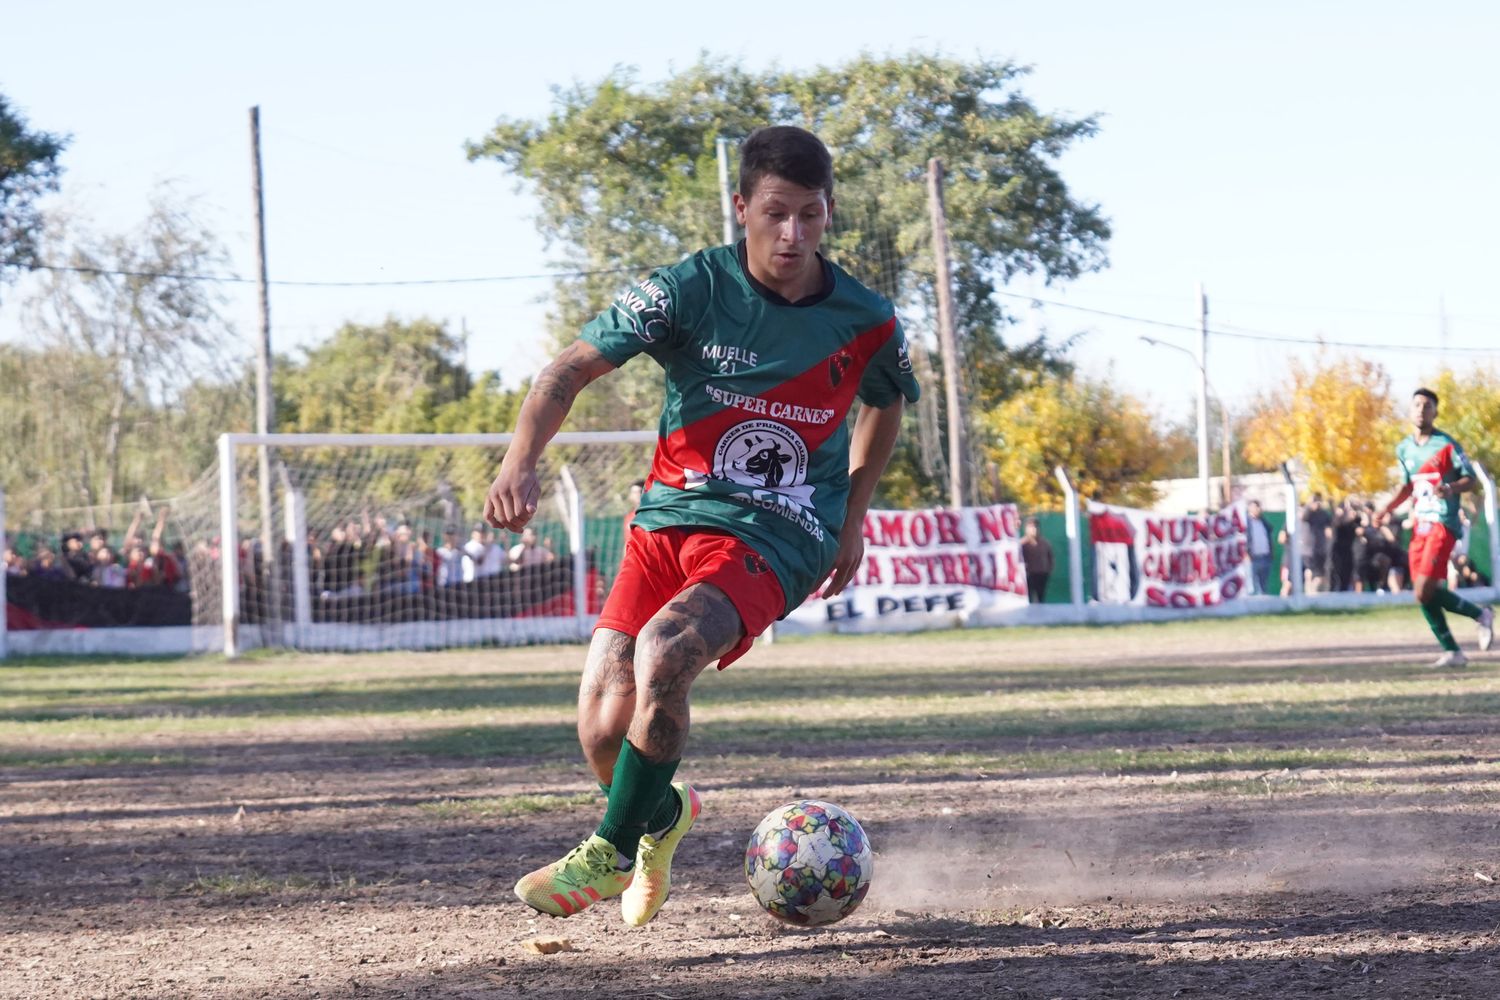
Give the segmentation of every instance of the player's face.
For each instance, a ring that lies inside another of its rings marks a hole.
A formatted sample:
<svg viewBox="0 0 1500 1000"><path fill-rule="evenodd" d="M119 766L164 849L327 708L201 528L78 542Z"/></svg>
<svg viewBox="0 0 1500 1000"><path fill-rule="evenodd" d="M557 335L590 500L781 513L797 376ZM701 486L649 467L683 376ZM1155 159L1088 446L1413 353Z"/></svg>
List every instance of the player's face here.
<svg viewBox="0 0 1500 1000"><path fill-rule="evenodd" d="M1434 422L1436 411L1436 406L1431 399L1424 395L1413 395L1411 402L1410 418L1415 428L1420 432L1425 433L1431 430Z"/></svg>
<svg viewBox="0 0 1500 1000"><path fill-rule="evenodd" d="M759 180L748 201L738 193L733 194L736 214L746 233L746 249L750 271L755 278L790 301L796 301L817 291L821 285L822 273L816 252L831 216L834 201L820 188L806 188L773 175L766 175Z"/></svg>

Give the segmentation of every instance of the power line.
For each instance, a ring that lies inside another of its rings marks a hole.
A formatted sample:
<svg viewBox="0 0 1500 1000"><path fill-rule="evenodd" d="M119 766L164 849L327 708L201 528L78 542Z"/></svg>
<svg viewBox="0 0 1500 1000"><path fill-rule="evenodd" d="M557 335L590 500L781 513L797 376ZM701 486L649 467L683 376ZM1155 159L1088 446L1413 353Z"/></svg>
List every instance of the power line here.
<svg viewBox="0 0 1500 1000"><path fill-rule="evenodd" d="M336 288L458 285L587 277L628 273L635 274L648 273L659 265L630 265L620 267L510 275L497 275L449 278L341 281L273 279L268 284L283 287L319 287ZM1500 353L1500 349L1411 344L1399 345L1294 336L1232 326L1210 327L1209 334L1234 339L1297 345L1322 346L1405 353L1490 355ZM198 274L144 271L12 261L5 264L33 271L55 271L98 275L214 282L229 284L251 284L255 279L234 275ZM996 290L995 294L1003 297L1154 327L1199 333L1201 329L1195 325L1116 312L1015 292Z"/></svg>
<svg viewBox="0 0 1500 1000"><path fill-rule="evenodd" d="M1329 339L1301 337L1228 326L1208 328L1209 335L1237 339L1276 343L1353 348L1371 350L1422 353L1460 353L1491 354L1500 353L1496 348L1380 344ZM1199 333L1201 329L1195 325L1135 316L1012 292L996 291L996 295L1140 324Z"/></svg>
<svg viewBox="0 0 1500 1000"><path fill-rule="evenodd" d="M286 287L382 287L472 284L582 277L623 273L646 273L658 265L647 265L529 274L452 278L337 281L271 279L268 284ZM4 264L32 271L46 271L140 278L161 278L229 284L253 284L256 279L237 275L200 274L114 269L97 267L11 261Z"/></svg>

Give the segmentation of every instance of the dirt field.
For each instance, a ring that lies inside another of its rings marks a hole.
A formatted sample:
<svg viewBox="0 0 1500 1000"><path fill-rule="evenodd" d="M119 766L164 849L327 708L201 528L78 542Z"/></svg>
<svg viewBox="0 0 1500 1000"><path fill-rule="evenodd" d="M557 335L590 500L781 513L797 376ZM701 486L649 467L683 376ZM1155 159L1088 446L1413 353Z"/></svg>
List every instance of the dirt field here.
<svg viewBox="0 0 1500 1000"><path fill-rule="evenodd" d="M38 708L5 712L0 804L0 997L306 997L977 998L1495 998L1500 986L1500 650L1444 676L1418 666L1433 657L1415 609L1403 614L778 643L701 682L690 756L680 773L704 793L704 815L680 851L673 899L647 929L626 928L608 901L567 921L536 916L510 894L517 876L560 855L592 828L600 810L571 739L568 701L581 648L298 659L336 698L325 711L308 694L235 701L257 675L287 668L281 658L215 666L216 679L111 707L102 698L90 714L148 723L87 729ZM858 913L826 930L786 929L758 911L739 874L746 836L767 810L804 794L838 802L862 819L878 853L874 889ZM362 686L423 681L456 692L434 707L384 713ZM828 690L827 703L774 695L785 677ZM488 686L533 694L516 712L482 702ZM452 751L456 721L496 750ZM564 938L568 950L538 955L526 943ZM479 692L480 715L464 714L465 691ZM1307 684L1327 696L1293 704ZM889 664L888 684L867 680Z"/></svg>

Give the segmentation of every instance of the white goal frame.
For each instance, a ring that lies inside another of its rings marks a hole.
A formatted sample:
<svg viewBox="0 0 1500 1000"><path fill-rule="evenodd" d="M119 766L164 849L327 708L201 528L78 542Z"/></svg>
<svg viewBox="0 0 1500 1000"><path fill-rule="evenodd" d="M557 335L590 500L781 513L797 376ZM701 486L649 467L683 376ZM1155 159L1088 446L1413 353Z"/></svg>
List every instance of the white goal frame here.
<svg viewBox="0 0 1500 1000"><path fill-rule="evenodd" d="M223 651L227 657L236 657L245 646L244 626L241 620L239 559L227 556L240 549L237 448L388 447L507 447L515 436L510 433L350 434L312 433L225 433L218 438L219 476L219 517L221 550L227 557L220 559ZM573 567L573 617L544 620L530 619L528 629L544 628L548 639L575 641L587 638L598 615L588 612L586 522L579 492L565 466L560 475ZM319 632L334 629L347 633L349 627L314 624L312 617L306 550L300 542L307 536L301 496L294 491L287 491L284 532L294 558L291 572L293 619L285 624L298 648L348 649L348 634L336 642L321 642ZM649 444L659 439L656 430L559 432L550 443L558 445L614 444ZM517 638L515 622L507 619L478 619L469 626L472 640ZM370 648L391 648L384 635L371 643ZM383 626L386 631L402 629L402 625Z"/></svg>

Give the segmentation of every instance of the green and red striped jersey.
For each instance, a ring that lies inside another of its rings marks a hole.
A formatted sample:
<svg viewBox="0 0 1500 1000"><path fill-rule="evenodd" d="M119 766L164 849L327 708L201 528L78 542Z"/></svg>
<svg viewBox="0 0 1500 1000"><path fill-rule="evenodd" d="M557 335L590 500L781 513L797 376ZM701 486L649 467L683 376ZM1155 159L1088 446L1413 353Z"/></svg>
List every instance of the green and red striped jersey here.
<svg viewBox="0 0 1500 1000"><path fill-rule="evenodd" d="M1403 471L1404 480L1412 485L1413 513L1418 522L1443 523L1456 537L1461 529L1458 494L1439 497L1434 490L1439 484L1474 475L1473 468L1459 443L1444 431L1434 428L1424 442L1419 442L1410 434L1397 445L1396 454Z"/></svg>
<svg viewBox="0 0 1500 1000"><path fill-rule="evenodd" d="M630 287L580 333L617 367L642 352L665 370L664 399L652 469L633 523L648 530L677 525L694 525L729 531L760 553L777 573L790 610L795 609L829 572L846 512L849 483L849 431L845 419L856 397L875 408L919 398L905 339L890 303L823 258L823 290L804 300L791 304L749 275L742 244L707 249Z"/></svg>

